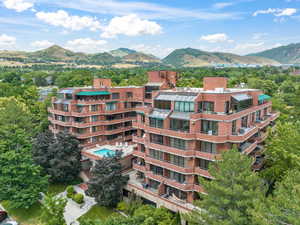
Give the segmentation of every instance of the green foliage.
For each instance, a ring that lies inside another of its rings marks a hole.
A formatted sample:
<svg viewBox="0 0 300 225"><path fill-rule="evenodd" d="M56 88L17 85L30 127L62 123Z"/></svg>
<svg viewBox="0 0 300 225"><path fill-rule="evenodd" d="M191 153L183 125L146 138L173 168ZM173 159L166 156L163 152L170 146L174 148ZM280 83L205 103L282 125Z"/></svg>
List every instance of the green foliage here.
<svg viewBox="0 0 300 225"><path fill-rule="evenodd" d="M299 122L295 123L291 123L279 123L277 124L275 132L271 133L267 140L266 147L267 151L265 152L267 160L267 169L263 171L263 175L269 182L273 182L277 180L281 180L289 170L293 169L300 170L300 124Z"/></svg>
<svg viewBox="0 0 300 225"><path fill-rule="evenodd" d="M84 202L84 195L80 193L75 193L77 194L74 194L72 198L76 203L81 204Z"/></svg>
<svg viewBox="0 0 300 225"><path fill-rule="evenodd" d="M75 191L73 186L72 185L68 185L70 186L67 186L66 190L69 195L69 193L73 194Z"/></svg>
<svg viewBox="0 0 300 225"><path fill-rule="evenodd" d="M256 173L252 172L251 169L252 159L247 156L240 153L235 149L222 153L222 160L217 162L209 167L209 172L215 179L208 181L204 179L200 179L200 182L206 191L208 195L201 195L203 200L195 202L195 205L202 209L200 210L196 209L191 213L186 216L191 225L199 224L208 225L247 225L251 224L251 216L248 210L254 207L254 199L261 197L265 194L265 189L261 180Z"/></svg>
<svg viewBox="0 0 300 225"><path fill-rule="evenodd" d="M56 196L46 195L43 201L42 207L41 220L45 225L66 225L66 221L65 223L63 212L64 214L66 203L67 205L67 200Z"/></svg>
<svg viewBox="0 0 300 225"><path fill-rule="evenodd" d="M79 146L79 141L74 137L68 133L62 132L57 134L55 138L50 131L46 131L39 134L34 141L32 151L35 162L43 167L45 171L50 177L51 182L66 183L71 182L77 178L81 169L81 150Z"/></svg>
<svg viewBox="0 0 300 225"><path fill-rule="evenodd" d="M14 151L9 151L0 154L0 200L7 200L11 202L11 208L28 208L34 204L40 197L40 192L43 192L47 189L48 181L47 177L43 177L41 174L41 168L35 165L28 151L24 150L19 150L18 152Z"/></svg>
<svg viewBox="0 0 300 225"><path fill-rule="evenodd" d="M121 199L123 186L126 185L129 178L122 175L122 166L120 162L122 152L117 152L115 156L111 157L105 157L101 160L97 160L96 164L92 171L92 177L88 183L89 187L87 193L88 195L94 197L99 205L109 207L115 207Z"/></svg>
<svg viewBox="0 0 300 225"><path fill-rule="evenodd" d="M288 224L299 225L300 223L299 217L300 213L300 174L299 170L290 170L282 181L276 183L274 194L269 196L265 199L258 199L255 204L255 208L252 210L253 222L254 225L263 225L284 224Z"/></svg>
<svg viewBox="0 0 300 225"><path fill-rule="evenodd" d="M120 211L126 212L127 211L129 206L127 202L123 201L122 201L118 203L116 209Z"/></svg>

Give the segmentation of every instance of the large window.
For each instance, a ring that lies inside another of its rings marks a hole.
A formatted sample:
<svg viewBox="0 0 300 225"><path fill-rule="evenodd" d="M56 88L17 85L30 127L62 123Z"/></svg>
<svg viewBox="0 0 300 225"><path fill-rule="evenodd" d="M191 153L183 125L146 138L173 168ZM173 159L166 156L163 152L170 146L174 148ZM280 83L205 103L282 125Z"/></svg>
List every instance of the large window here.
<svg viewBox="0 0 300 225"><path fill-rule="evenodd" d="M187 120L171 119L170 120L170 129L173 130L187 132L189 132L190 127L189 126L189 121Z"/></svg>
<svg viewBox="0 0 300 225"><path fill-rule="evenodd" d="M131 92L126 92L126 97L128 98L132 98L133 97L133 93Z"/></svg>
<svg viewBox="0 0 300 225"><path fill-rule="evenodd" d="M207 134L214 135L218 135L218 122L216 121L202 120L201 123L201 132Z"/></svg>
<svg viewBox="0 0 300 225"><path fill-rule="evenodd" d="M153 127L159 128L163 128L163 120L162 119L152 118L151 117L149 118L150 122L150 126Z"/></svg>
<svg viewBox="0 0 300 225"><path fill-rule="evenodd" d="M154 108L160 109L164 109L169 110L171 109L171 101L155 100L154 103Z"/></svg>
<svg viewBox="0 0 300 225"><path fill-rule="evenodd" d="M194 102L189 102L177 101L175 102L174 111L179 112L194 112L195 110L195 106Z"/></svg>
<svg viewBox="0 0 300 225"><path fill-rule="evenodd" d="M163 169L164 168L160 167L150 164L150 169L154 174L163 176Z"/></svg>
<svg viewBox="0 0 300 225"><path fill-rule="evenodd" d="M162 135L150 134L150 142L157 144L159 144L163 145L163 136Z"/></svg>
<svg viewBox="0 0 300 225"><path fill-rule="evenodd" d="M111 103L106 103L106 111L109 111L116 110L116 103L109 102Z"/></svg>
<svg viewBox="0 0 300 225"><path fill-rule="evenodd" d="M62 109L64 112L68 112L68 107L69 109L68 104L62 104Z"/></svg>
<svg viewBox="0 0 300 225"><path fill-rule="evenodd" d="M152 149L149 150L150 157L155 159L163 161L164 159L163 155L164 153L163 152Z"/></svg>
<svg viewBox="0 0 300 225"><path fill-rule="evenodd" d="M172 147L184 150L186 149L186 141L182 139L174 138L170 137L170 147Z"/></svg>
<svg viewBox="0 0 300 225"><path fill-rule="evenodd" d="M234 136L237 132L237 120L233 120L235 121L232 121L232 133Z"/></svg>
<svg viewBox="0 0 300 225"><path fill-rule="evenodd" d="M98 105L91 105L91 111L93 112L98 111Z"/></svg>
<svg viewBox="0 0 300 225"><path fill-rule="evenodd" d="M185 175L172 171L170 171L170 179L175 180L180 183L184 183L185 181Z"/></svg>
<svg viewBox="0 0 300 225"><path fill-rule="evenodd" d="M214 143L206 142L202 141L201 144L201 151L204 152L215 154L217 153L216 148L216 144Z"/></svg>
<svg viewBox="0 0 300 225"><path fill-rule="evenodd" d="M184 157L179 156L170 154L170 161L169 161L170 163L181 167L185 167L185 161Z"/></svg>
<svg viewBox="0 0 300 225"><path fill-rule="evenodd" d="M250 108L253 104L253 102L252 98L249 98L244 100L240 100L240 101L232 97L231 100L231 106L232 110L236 111L237 112Z"/></svg>
<svg viewBox="0 0 300 225"><path fill-rule="evenodd" d="M243 128L247 128L248 126L248 116L243 116L245 117L242 117L241 125Z"/></svg>
<svg viewBox="0 0 300 225"><path fill-rule="evenodd" d="M201 101L203 102L199 102L198 107L198 112L210 112L208 113L214 112L214 102L206 101Z"/></svg>
<svg viewBox="0 0 300 225"><path fill-rule="evenodd" d="M204 170L208 170L210 161L203 159L199 159L198 163L200 164L198 164L200 168Z"/></svg>
<svg viewBox="0 0 300 225"><path fill-rule="evenodd" d="M120 94L118 93L112 93L112 99L119 99L120 98Z"/></svg>
<svg viewBox="0 0 300 225"><path fill-rule="evenodd" d="M261 120L261 110L257 110L259 111L256 111L256 120Z"/></svg>
<svg viewBox="0 0 300 225"><path fill-rule="evenodd" d="M94 122L98 121L98 116L96 115L92 116L91 117L92 122Z"/></svg>

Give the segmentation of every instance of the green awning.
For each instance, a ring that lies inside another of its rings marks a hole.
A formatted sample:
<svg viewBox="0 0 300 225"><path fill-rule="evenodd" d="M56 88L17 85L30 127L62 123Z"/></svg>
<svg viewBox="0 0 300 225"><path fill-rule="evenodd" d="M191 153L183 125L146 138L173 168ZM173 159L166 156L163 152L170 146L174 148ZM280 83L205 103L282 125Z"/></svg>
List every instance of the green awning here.
<svg viewBox="0 0 300 225"><path fill-rule="evenodd" d="M75 95L80 96L91 96L106 95L110 95L111 93L107 91L82 91L80 92L79 92Z"/></svg>
<svg viewBox="0 0 300 225"><path fill-rule="evenodd" d="M271 97L265 94L260 95L258 97L258 101L262 101L269 100Z"/></svg>

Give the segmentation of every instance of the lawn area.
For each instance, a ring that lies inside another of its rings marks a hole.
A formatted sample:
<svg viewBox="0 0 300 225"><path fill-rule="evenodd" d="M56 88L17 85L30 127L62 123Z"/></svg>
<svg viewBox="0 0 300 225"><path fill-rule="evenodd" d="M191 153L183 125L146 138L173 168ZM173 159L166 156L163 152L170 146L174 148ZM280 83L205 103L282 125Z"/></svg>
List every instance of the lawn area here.
<svg viewBox="0 0 300 225"><path fill-rule="evenodd" d="M41 205L40 203L36 203L31 207L28 209L11 209L11 208L8 201L7 201L0 202L7 211L8 211L9 215L23 225L41 225L41 224L38 219L41 213Z"/></svg>
<svg viewBox="0 0 300 225"><path fill-rule="evenodd" d="M68 185L64 184L49 184L48 190L48 194L49 193L53 195L56 195L64 191L65 191L65 190Z"/></svg>
<svg viewBox="0 0 300 225"><path fill-rule="evenodd" d="M95 205L85 214L79 218L79 221L83 219L90 219L94 220L96 219L100 220L104 220L110 216L110 215L114 213L115 212L111 209L104 207L100 207L102 206Z"/></svg>

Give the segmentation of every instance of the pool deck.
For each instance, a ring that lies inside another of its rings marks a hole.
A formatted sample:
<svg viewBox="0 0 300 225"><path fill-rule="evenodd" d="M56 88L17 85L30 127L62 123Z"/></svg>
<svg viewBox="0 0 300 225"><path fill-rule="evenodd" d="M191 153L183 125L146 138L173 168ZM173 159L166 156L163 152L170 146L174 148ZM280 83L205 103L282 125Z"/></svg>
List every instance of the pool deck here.
<svg viewBox="0 0 300 225"><path fill-rule="evenodd" d="M113 151L121 150L123 153L122 158L126 157L132 154L134 147L136 147L136 145L130 145L126 146L123 144L122 146L118 145L100 145L93 148L87 149L82 150L82 156L89 158L89 159L98 160L103 158L103 156L94 153L95 151L103 149L107 149Z"/></svg>

